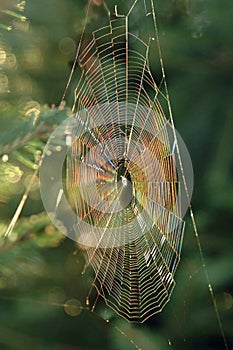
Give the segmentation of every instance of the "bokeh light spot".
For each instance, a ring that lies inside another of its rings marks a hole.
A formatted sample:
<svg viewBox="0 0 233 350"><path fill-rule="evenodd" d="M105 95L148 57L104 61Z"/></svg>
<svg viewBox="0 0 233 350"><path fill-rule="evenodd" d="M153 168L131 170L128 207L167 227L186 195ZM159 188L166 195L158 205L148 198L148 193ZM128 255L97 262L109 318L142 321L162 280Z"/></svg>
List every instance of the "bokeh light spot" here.
<svg viewBox="0 0 233 350"><path fill-rule="evenodd" d="M16 6L19 10L19 11L23 12L25 8L26 2L27 1L21 1L21 2L16 5Z"/></svg>
<svg viewBox="0 0 233 350"><path fill-rule="evenodd" d="M62 38L59 43L59 49L62 54L67 55L72 54L74 51L76 47L75 41L72 38L68 37L64 37L66 38Z"/></svg>
<svg viewBox="0 0 233 350"><path fill-rule="evenodd" d="M18 167L10 167L6 169L5 172L6 180L7 178L8 182L12 183L16 183L20 181L23 174L23 171Z"/></svg>
<svg viewBox="0 0 233 350"><path fill-rule="evenodd" d="M1 47L0 49L0 65L4 64L6 59L6 53Z"/></svg>
<svg viewBox="0 0 233 350"><path fill-rule="evenodd" d="M8 162L9 158L7 154L6 154L2 156L2 160L4 163Z"/></svg>
<svg viewBox="0 0 233 350"><path fill-rule="evenodd" d="M66 301L64 305L64 311L70 316L74 316L72 317L78 316L81 312L83 308L82 309L82 305L80 301L76 299L70 299Z"/></svg>
<svg viewBox="0 0 233 350"><path fill-rule="evenodd" d="M226 310L230 310L233 306L233 297L230 293L226 292L224 292L223 295L224 301L224 305Z"/></svg>
<svg viewBox="0 0 233 350"><path fill-rule="evenodd" d="M45 232L45 233L49 235L54 233L55 229L54 226L50 225L48 225L47 227L46 225Z"/></svg>
<svg viewBox="0 0 233 350"><path fill-rule="evenodd" d="M4 64L4 67L8 69L12 69L16 67L16 61L17 63L16 56L13 54L7 54L6 57ZM1 61L1 57L0 59Z"/></svg>
<svg viewBox="0 0 233 350"><path fill-rule="evenodd" d="M37 176L33 175L29 174L31 175L27 175L25 178L24 183L26 187L27 187L29 183L33 183L31 185L31 191L36 191L39 187L39 178Z"/></svg>
<svg viewBox="0 0 233 350"><path fill-rule="evenodd" d="M38 221L38 216L36 215L31 215L30 219L29 219L31 224L36 224Z"/></svg>
<svg viewBox="0 0 233 350"><path fill-rule="evenodd" d="M56 151L60 152L62 149L62 147L61 146L57 146L56 149Z"/></svg>

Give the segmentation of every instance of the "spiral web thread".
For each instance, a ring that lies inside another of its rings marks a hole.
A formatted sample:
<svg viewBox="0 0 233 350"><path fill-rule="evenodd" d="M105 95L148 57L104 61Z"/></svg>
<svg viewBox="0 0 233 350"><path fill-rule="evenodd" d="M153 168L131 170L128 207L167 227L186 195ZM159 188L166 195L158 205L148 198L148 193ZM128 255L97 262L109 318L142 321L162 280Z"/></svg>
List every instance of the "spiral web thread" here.
<svg viewBox="0 0 233 350"><path fill-rule="evenodd" d="M91 265L95 274L93 285L97 291L97 297L93 304L93 310L100 295L117 314L131 321L142 322L154 314L161 311L169 299L175 284L174 275L179 261L184 229L184 223L181 216L178 194L179 190L174 152L175 144L172 150L166 128L169 121L166 117L161 106L160 99L166 99L152 77L149 67L148 56L151 38L147 44L128 30L129 15L110 20L110 24L94 32L92 39L79 55L79 63L82 73L81 78L75 90L75 111L86 109L86 120L82 119L77 111L76 118L84 131L81 137L74 138L68 160L68 190L75 211L80 219L99 229L101 233L94 238L92 231L81 230L79 233L83 242L80 246L86 258L87 266ZM121 239L116 235L109 235L109 230L119 229ZM89 305L92 288L86 301Z"/></svg>

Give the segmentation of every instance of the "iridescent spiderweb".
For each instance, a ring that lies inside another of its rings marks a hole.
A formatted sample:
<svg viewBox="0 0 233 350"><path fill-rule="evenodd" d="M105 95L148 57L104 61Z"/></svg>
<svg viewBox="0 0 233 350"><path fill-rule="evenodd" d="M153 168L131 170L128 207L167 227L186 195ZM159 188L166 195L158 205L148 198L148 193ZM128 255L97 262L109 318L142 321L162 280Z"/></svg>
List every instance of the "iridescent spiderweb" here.
<svg viewBox="0 0 233 350"><path fill-rule="evenodd" d="M186 208L182 208L182 187L180 183L179 165L177 159L177 136L170 122L170 117L165 116L160 100L167 101L151 74L148 57L151 39L146 43L130 32L128 27L129 15L109 21L109 25L93 32L92 39L79 55L79 63L82 74L75 91L76 125L72 132L72 144L68 157L68 180L67 189L70 201L79 220L76 229L78 242L86 259L86 266L92 265L95 275L93 286L97 292L97 297L93 304L93 309L99 296L118 314L130 321L143 322L152 315L161 311L170 298L175 283L174 275L179 262L184 229L183 215ZM87 304L91 303L88 295Z"/></svg>
<svg viewBox="0 0 233 350"><path fill-rule="evenodd" d="M154 4L153 0L134 0L126 16L119 15L115 7L115 18L106 26L94 32L89 44L81 51L81 46L91 4L103 4L110 14L104 0L97 1L89 0L85 24L78 47L75 60L62 100L64 100L78 61L82 72L81 77L75 89L75 98L73 109L75 116L58 127L49 139L39 166L35 171L34 177L40 167L40 183L42 199L46 210L52 221L64 234L77 241L86 259L86 267L91 265L95 274L93 284L98 294L92 305L93 311L100 295L115 312L128 320L142 322L162 309L169 300L175 283L174 276L180 257L184 228L183 217L188 207L202 264L225 349L229 349L218 308L208 273L190 200L193 182L191 162L183 141L175 130L160 47ZM155 37L149 36L149 40L143 40L129 28L130 17L139 2L146 11L136 12L142 14L141 22L152 19ZM157 45L157 58L160 63L162 78L154 79L150 71L149 55L153 40ZM33 179L29 184L6 232L5 238L11 233L18 219L30 191ZM64 192L62 178L63 163L67 155L67 195L69 203ZM92 301L89 297L91 293L92 287L87 300L87 306Z"/></svg>

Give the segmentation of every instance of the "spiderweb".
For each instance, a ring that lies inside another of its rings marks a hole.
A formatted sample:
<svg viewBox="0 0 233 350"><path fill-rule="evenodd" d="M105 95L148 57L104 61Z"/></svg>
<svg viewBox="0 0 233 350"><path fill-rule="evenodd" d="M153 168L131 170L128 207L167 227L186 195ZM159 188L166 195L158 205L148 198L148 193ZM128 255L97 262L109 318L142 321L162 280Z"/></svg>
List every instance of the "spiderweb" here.
<svg viewBox="0 0 233 350"><path fill-rule="evenodd" d="M93 311L100 296L116 312L128 320L142 322L162 309L169 300L175 284L174 275L180 259L184 228L183 218L191 193L180 151L179 135L175 132L159 42L153 1L143 1L145 17L154 21L155 39L151 35L146 42L129 29L130 16L139 0L135 0L126 16L120 16L115 8L115 15L108 25L93 32L92 38L85 48L81 48L83 41L83 33L79 44L76 57L63 98L64 100L78 61L82 73L79 81L75 88L75 98L73 108L75 115L75 128L66 131L67 137L67 146L71 146L67 158L67 195L76 215L85 225L77 225L76 230L78 243L86 259L86 268L91 265L95 273L94 282L86 301L87 307L91 304ZM204 260L192 209L189 204L189 210L206 278L225 347L228 349L223 328ZM155 41L163 77L154 79L150 71L149 52ZM30 190L29 186L7 231L7 235L11 232L18 218ZM95 300L91 296L93 288L97 292Z"/></svg>
<svg viewBox="0 0 233 350"><path fill-rule="evenodd" d="M79 63L82 74L75 91L75 103L73 109L78 111L76 115L77 123L68 160L68 192L75 212L85 226L78 224L77 229L79 236L78 241L86 258L87 265L91 265L95 273L94 286L97 291L97 298L92 305L94 309L99 296L103 297L106 303L119 314L128 320L142 322L155 313L160 312L168 301L175 284L174 275L179 262L184 228L180 199L180 187L176 158L176 141L169 129L169 119L164 114L160 99L167 100L160 90L162 81L159 88L150 71L148 57L151 39L146 43L130 32L128 27L129 15L109 21L109 25L93 32L91 42L79 53ZM80 110L85 110L85 114L80 114ZM87 302L89 304L90 291Z"/></svg>
<svg viewBox="0 0 233 350"><path fill-rule="evenodd" d="M206 267L190 200L192 189L185 167L188 162L188 155L183 156L182 145L175 130L159 39L155 9L153 1L143 1L146 18L152 18L155 37L150 36L147 43L129 30L129 18L139 0L135 0L129 10L126 16L119 15L115 6L116 19L110 21L109 25L95 31L89 44L81 50L82 41L85 27L78 47L76 57L63 98L64 99L78 62L81 69L82 75L75 89L75 98L73 108L77 120L76 136L72 135L72 144L67 163L68 173L67 189L77 217L88 225L78 225L78 242L86 258L86 267L91 265L95 274L94 282L86 301L87 307L93 287L97 292L97 296L92 306L93 311L99 296L117 313L128 320L142 322L154 314L161 311L170 298L175 282L173 277L179 262L184 228L183 216L188 207L209 289L225 348L228 348L218 309ZM163 79L157 79L157 84L152 76L149 66L149 54L150 44L154 40L157 45L157 53ZM168 107L165 115L162 105ZM84 119L80 110L85 110ZM104 7L110 12L103 0ZM172 131L169 136L169 125Z"/></svg>

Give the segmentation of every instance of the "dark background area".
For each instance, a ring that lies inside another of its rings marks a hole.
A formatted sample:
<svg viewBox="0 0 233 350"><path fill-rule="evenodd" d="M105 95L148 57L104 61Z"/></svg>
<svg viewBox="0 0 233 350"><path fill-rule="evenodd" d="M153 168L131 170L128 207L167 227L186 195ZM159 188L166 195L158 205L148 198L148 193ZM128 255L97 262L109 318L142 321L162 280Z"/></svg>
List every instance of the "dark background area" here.
<svg viewBox="0 0 233 350"><path fill-rule="evenodd" d="M5 241L4 234L28 184L35 169L38 152L42 150L47 139L54 127L67 117L72 101L74 80L67 95L67 107L57 111L67 81L83 26L87 2L79 0L32 0L24 2L0 0L0 311L0 349L6 350L41 349L68 350L77 349L134 349L133 341L144 350L186 349L211 350L225 349L220 329L208 289L208 284L202 264L190 217L186 215L186 229L180 264L176 274L176 286L171 299L161 314L155 316L143 325L131 325L117 317L100 302L95 313L85 310L79 310L78 303L84 306L91 282L91 271L82 277L83 257L74 253L76 249L74 242L64 238L50 222L44 211L40 197L38 177L34 179L32 190L20 217L13 231ZM215 293L215 297L229 346L232 346L233 328L233 292L232 211L233 207L232 186L232 74L233 55L232 46L232 18L233 2L225 0L160 0L155 2L162 50L175 123L189 150L193 164L195 185L192 202L207 268ZM88 41L92 29L100 27L109 20L100 0L93 0L84 41ZM140 20L142 7L138 7L131 20L132 27L137 35L144 35L149 28ZM107 4L112 12L116 3L119 13L126 13L131 2L107 0ZM151 69L156 77L159 69L155 50L151 59ZM41 119L44 124L42 130L36 127ZM72 311L79 316L71 317ZM111 323L104 322L107 317ZM71 301L63 308L67 300Z"/></svg>

